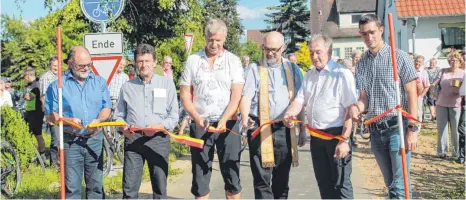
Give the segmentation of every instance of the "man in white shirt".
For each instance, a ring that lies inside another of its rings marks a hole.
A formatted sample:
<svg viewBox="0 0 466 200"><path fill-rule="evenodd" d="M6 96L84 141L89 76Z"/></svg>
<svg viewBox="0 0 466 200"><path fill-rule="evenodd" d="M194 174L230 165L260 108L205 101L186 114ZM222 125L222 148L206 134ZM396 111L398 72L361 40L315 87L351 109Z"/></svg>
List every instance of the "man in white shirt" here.
<svg viewBox="0 0 466 200"><path fill-rule="evenodd" d="M227 28L224 22L218 19L212 19L207 22L205 29L206 43L206 47L197 53L189 56L185 64L184 70L181 76L181 84L180 94L183 106L194 122L190 126L190 135L193 137L203 139L205 144L203 149L191 148L193 181L191 191L196 199L208 199L210 191L209 186L214 155L214 145L217 150L221 172L224 180L225 187L225 194L227 199L239 199L241 190L239 175L241 138L228 131L219 134L208 132L208 127L213 126L220 130L231 129L235 126L236 121L230 120L235 113L238 107L244 83L243 72L240 58L226 50L223 47L227 34Z"/></svg>
<svg viewBox="0 0 466 200"><path fill-rule="evenodd" d="M309 47L311 57L314 67L306 74L304 82L295 99L289 107L284 116L286 125L290 127L294 125L289 118L295 118L305 105L307 118L307 123L311 127L329 134L336 135L341 135L345 140L336 140L338 139L326 140L311 136L311 151L315 175L317 180L322 199L353 199L353 192L350 175L351 175L351 150L350 139L352 124L352 120L348 113L349 106L357 102L357 98L354 77L351 71L347 68L337 63L331 59L332 47L332 39L324 35L317 34L310 37Z"/></svg>

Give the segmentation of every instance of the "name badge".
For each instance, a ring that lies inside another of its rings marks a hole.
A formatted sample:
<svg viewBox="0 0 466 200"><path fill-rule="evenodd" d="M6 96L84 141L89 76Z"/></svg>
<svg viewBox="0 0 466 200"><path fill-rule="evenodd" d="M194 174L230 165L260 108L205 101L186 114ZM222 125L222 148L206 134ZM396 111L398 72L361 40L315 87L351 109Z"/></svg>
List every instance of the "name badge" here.
<svg viewBox="0 0 466 200"><path fill-rule="evenodd" d="M158 88L154 88L154 97L165 98L166 98L167 94L166 93L166 89Z"/></svg>

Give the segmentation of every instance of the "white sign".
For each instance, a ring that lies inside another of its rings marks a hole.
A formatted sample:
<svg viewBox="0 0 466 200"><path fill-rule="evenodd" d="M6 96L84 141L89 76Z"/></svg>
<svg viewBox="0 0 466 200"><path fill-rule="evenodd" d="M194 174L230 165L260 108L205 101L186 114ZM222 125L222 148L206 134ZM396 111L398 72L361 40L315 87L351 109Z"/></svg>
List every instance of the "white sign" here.
<svg viewBox="0 0 466 200"><path fill-rule="evenodd" d="M94 34L86 34L84 37L84 44L87 49L88 49L90 54L93 55L119 54L123 54L123 34L121 33L98 33Z"/></svg>
<svg viewBox="0 0 466 200"><path fill-rule="evenodd" d="M102 77L107 81L107 85L109 85L116 71L117 70L122 59L122 56L105 56L103 57L92 57L93 65L91 68L94 73L94 74L98 75Z"/></svg>

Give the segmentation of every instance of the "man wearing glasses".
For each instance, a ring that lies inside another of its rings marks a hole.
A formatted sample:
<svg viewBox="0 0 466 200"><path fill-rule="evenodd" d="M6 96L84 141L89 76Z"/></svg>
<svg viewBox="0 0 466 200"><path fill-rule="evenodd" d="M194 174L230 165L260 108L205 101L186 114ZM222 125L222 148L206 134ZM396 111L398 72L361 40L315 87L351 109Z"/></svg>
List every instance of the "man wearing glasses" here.
<svg viewBox="0 0 466 200"><path fill-rule="evenodd" d="M90 68L92 64L91 58L87 49L81 46L77 46L72 48L67 61L69 69L63 76L63 117L67 118L72 121L85 127L90 124L94 124L106 121L109 117L112 105L108 88L105 79L90 72ZM81 192L83 171L86 185L86 192L85 197L88 199L101 199L105 198L103 187L103 174L102 170L103 162L103 153L102 149L103 141L103 136L101 128L84 128L80 130L64 124L65 179L66 193L66 199L80 199L82 196ZM47 89L45 104L45 111L49 121L56 124L59 119L58 114L58 92L57 81L54 81Z"/></svg>
<svg viewBox="0 0 466 200"><path fill-rule="evenodd" d="M289 174L291 165L297 166L298 162L296 134L299 134L299 145L303 146L306 138L305 131L301 126L292 129L285 127L283 122L276 123L270 126L264 126L258 136L253 139L250 134L258 127L252 128L248 123L250 118L256 124L263 124L273 120L282 120L287 107L291 103L302 84L303 76L297 65L284 59L282 54L286 47L284 43L284 38L282 34L278 32L270 32L264 37L263 53L264 57L258 64L252 63L249 70L247 70L245 86L243 90L243 96L240 104L243 128L250 126L248 134L248 140L250 155L251 170L253 175L254 183L255 199L287 199L289 190ZM303 112L299 112L298 119L303 121L304 117Z"/></svg>

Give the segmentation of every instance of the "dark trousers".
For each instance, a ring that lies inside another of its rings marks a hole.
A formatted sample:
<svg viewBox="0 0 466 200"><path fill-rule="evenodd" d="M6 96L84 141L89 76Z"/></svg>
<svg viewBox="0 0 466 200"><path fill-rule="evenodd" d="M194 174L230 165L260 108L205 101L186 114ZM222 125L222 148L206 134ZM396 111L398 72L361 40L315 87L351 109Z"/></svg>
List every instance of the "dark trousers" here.
<svg viewBox="0 0 466 200"><path fill-rule="evenodd" d="M170 148L170 140L168 136L162 133L157 133L150 137L142 135L141 133L134 133L132 138L125 138L123 177L123 199L138 199L138 192L141 184L144 164L147 160L153 193L153 199L167 199L167 191L168 159Z"/></svg>
<svg viewBox="0 0 466 200"><path fill-rule="evenodd" d="M89 139L74 137L68 134L64 134L65 171L65 179L66 199L81 199L82 178L84 173L84 179L86 186L86 192L85 199L104 199L105 197L103 186L103 153L102 149L103 145L103 134L101 133Z"/></svg>
<svg viewBox="0 0 466 200"><path fill-rule="evenodd" d="M353 190L350 176L352 171L351 157L351 150L349 153L344 159L335 159L334 157L336 145L338 144L339 140L325 140L311 136L311 151L314 170L320 193L322 199L353 199ZM330 134L339 135L342 133L343 127L337 127L321 130Z"/></svg>
<svg viewBox="0 0 466 200"><path fill-rule="evenodd" d="M190 135L193 137L203 139L205 143L203 149L195 148L190 149L191 153L192 169L193 178L192 183L191 192L195 197L204 196L210 193L209 187L212 171L212 165L214 157L214 151L216 147L220 169L224 182L224 187L225 191L233 194L237 194L241 192L240 177L240 160L241 138L228 131L224 133L209 133L205 130L198 127L195 123L190 123ZM226 123L227 128L239 132L236 129L237 121L231 120ZM218 123L213 123L212 126L216 127Z"/></svg>
<svg viewBox="0 0 466 200"><path fill-rule="evenodd" d="M59 167L59 157L58 153L59 141L59 127L58 125L54 125L54 126L48 124L48 122L45 122L46 131L50 133L51 137L50 150L50 165L52 166Z"/></svg>
<svg viewBox="0 0 466 200"><path fill-rule="evenodd" d="M461 114L460 114L458 130L459 134L459 159L465 159L465 132L466 128L465 117L465 99L463 96L461 106Z"/></svg>
<svg viewBox="0 0 466 200"><path fill-rule="evenodd" d="M253 177L255 199L287 199L289 190L289 175L292 161L291 148L291 143L289 135L291 130L285 127L284 127L282 123L273 124L272 126L275 168L263 168L261 164L260 134L253 139L250 136L253 130L249 131L248 136L248 140L250 156L251 169Z"/></svg>

